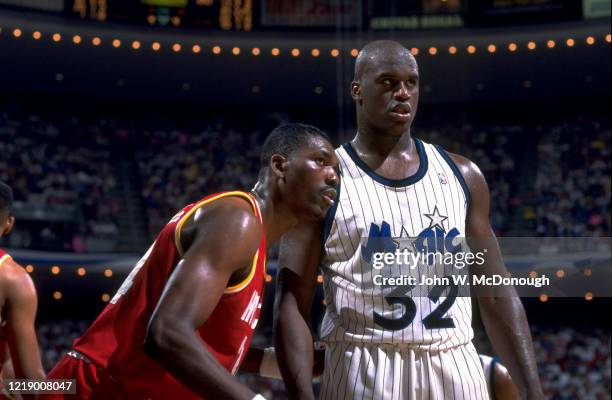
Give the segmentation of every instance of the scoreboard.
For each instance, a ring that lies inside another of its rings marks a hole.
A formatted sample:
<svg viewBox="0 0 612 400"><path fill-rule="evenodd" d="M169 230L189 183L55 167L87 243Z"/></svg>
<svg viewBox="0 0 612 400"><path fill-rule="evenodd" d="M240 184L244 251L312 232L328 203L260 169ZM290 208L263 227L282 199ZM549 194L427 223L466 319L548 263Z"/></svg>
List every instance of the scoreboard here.
<svg viewBox="0 0 612 400"><path fill-rule="evenodd" d="M89 19L103 21L122 21L137 24L146 24L151 26L200 28L218 30L250 31L253 27L253 0L66 0L64 11L67 15L78 16L83 19Z"/></svg>
<svg viewBox="0 0 612 400"><path fill-rule="evenodd" d="M0 7L35 9L88 20L123 22L139 25L230 31L300 30L323 31L335 30L339 28L350 30L392 30L517 25L531 23L542 23L604 17L610 17L610 0L402 0L149 0L0 0Z"/></svg>

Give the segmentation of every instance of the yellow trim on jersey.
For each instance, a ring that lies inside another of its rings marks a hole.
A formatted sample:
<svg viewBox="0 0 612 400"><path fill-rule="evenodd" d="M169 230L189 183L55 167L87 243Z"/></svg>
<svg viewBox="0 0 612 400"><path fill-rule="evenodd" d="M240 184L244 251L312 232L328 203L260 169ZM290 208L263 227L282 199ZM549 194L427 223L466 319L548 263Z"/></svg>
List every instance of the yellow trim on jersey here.
<svg viewBox="0 0 612 400"><path fill-rule="evenodd" d="M6 254L0 258L0 267L2 266L5 261L11 258L12 257L8 254Z"/></svg>
<svg viewBox="0 0 612 400"><path fill-rule="evenodd" d="M241 282L233 286L227 287L224 291L224 293L234 293L238 292L248 285L252 280L255 274L256 270L257 263L259 255L259 249L254 256L252 264L248 276Z"/></svg>
<svg viewBox="0 0 612 400"><path fill-rule="evenodd" d="M175 245L180 256L184 256L184 251L181 244L181 233L183 224L200 208L203 206L221 198L233 196L245 198L250 202L261 223L263 223L259 207L256 201L249 195L245 192L239 191L231 191L229 192L222 193L204 200L198 203L184 215L179 220L175 228ZM259 256L259 250L255 253L248 276L241 282L225 289L224 293L234 293L238 292L248 285L255 275L256 267Z"/></svg>

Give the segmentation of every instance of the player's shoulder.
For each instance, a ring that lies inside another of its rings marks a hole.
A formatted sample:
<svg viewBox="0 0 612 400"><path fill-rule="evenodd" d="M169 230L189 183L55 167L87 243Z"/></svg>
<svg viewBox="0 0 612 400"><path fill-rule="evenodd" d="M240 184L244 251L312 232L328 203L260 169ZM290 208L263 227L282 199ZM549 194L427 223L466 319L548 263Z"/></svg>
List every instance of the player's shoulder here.
<svg viewBox="0 0 612 400"><path fill-rule="evenodd" d="M33 282L29 275L23 267L12 259L9 257L4 260L0 266L0 290L6 295L4 296L19 295L26 296L32 294L36 295Z"/></svg>
<svg viewBox="0 0 612 400"><path fill-rule="evenodd" d="M253 239L259 239L262 231L261 221L255 206L254 199L251 199L247 196L225 196L216 199L204 205L195 213L193 222L197 226L204 228L212 226L222 226L227 234L235 234L253 236Z"/></svg>
<svg viewBox="0 0 612 400"><path fill-rule="evenodd" d="M28 275L24 268L12 259L14 258L7 254L2 258L2 262L0 264L0 279L14 279L19 278L23 276L28 276Z"/></svg>
<svg viewBox="0 0 612 400"><path fill-rule="evenodd" d="M467 157L460 154L455 153L446 151L446 153L456 165L461 173L465 176L471 174L478 174L483 175L476 163L471 160Z"/></svg>
<svg viewBox="0 0 612 400"><path fill-rule="evenodd" d="M214 200L206 204L202 207L202 212L208 215L209 218L215 216L231 217L231 219L238 220L249 223L259 223L259 218L256 213L254 206L254 203L245 197L233 196L224 196Z"/></svg>
<svg viewBox="0 0 612 400"><path fill-rule="evenodd" d="M486 181L484 175L476 163L464 156L456 153L445 151L448 156L456 166L466 182L470 190L480 190L483 186L486 187Z"/></svg>

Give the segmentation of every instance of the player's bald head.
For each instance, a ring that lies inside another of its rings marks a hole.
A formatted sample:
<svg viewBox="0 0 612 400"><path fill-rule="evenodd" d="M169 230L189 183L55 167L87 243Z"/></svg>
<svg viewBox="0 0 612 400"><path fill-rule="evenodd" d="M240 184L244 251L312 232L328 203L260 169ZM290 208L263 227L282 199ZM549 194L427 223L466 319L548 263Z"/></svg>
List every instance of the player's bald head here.
<svg viewBox="0 0 612 400"><path fill-rule="evenodd" d="M364 73L374 67L390 63L407 62L412 65L414 69L418 69L417 63L411 52L401 44L395 41L389 40L380 40L369 43L362 48L357 57L355 65L354 76L355 81L360 80Z"/></svg>

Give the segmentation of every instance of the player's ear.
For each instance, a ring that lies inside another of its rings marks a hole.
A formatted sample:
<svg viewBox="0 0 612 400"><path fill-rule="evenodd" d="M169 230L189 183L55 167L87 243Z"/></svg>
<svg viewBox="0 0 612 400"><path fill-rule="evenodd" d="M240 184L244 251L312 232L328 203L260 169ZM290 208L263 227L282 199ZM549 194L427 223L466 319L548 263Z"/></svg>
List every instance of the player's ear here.
<svg viewBox="0 0 612 400"><path fill-rule="evenodd" d="M270 168L272 172L276 177L281 178L285 177L286 168L286 164L287 158L279 154L273 154L270 160Z"/></svg>
<svg viewBox="0 0 612 400"><path fill-rule="evenodd" d="M0 236L7 235L12 230L15 221L14 216L10 215L9 215L3 227L2 226L2 231L0 232Z"/></svg>
<svg viewBox="0 0 612 400"><path fill-rule="evenodd" d="M351 84L351 97L356 101L360 101L361 99L361 92L360 83L357 81L352 81Z"/></svg>

